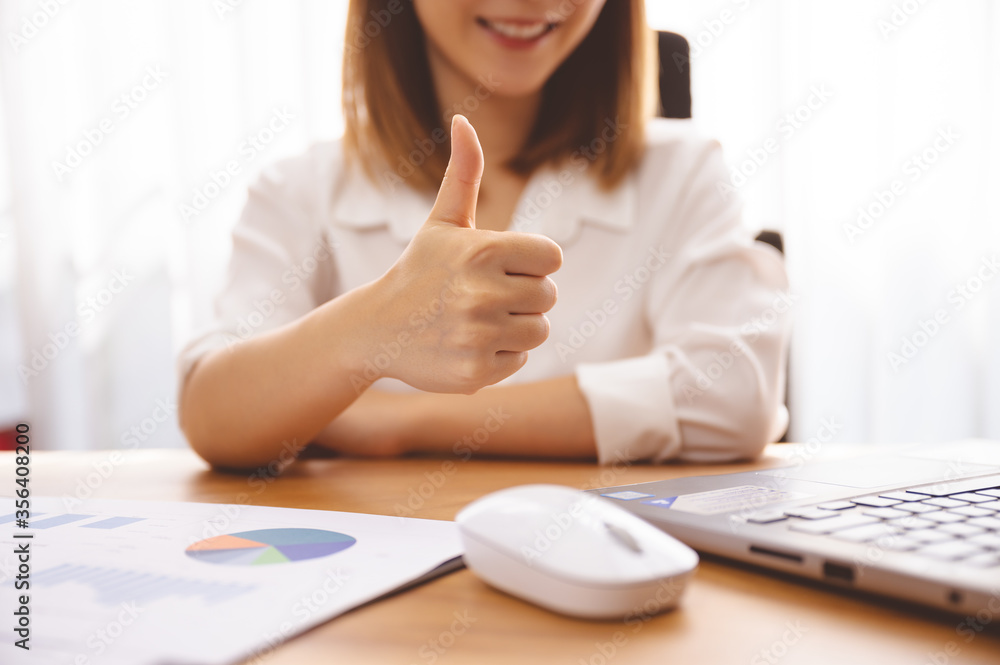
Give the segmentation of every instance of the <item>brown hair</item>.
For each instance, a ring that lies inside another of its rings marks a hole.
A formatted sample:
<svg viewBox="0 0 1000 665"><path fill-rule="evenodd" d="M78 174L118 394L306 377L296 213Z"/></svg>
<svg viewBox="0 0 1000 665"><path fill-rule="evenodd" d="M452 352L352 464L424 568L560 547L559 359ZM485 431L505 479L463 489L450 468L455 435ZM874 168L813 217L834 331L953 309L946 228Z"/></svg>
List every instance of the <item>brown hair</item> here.
<svg viewBox="0 0 1000 665"><path fill-rule="evenodd" d="M592 162L601 186L609 189L619 183L634 165L642 152L645 124L652 106L652 38L645 21L644 0L608 0L588 35L545 83L537 119L523 147L507 166L525 176L547 162L557 163L582 154ZM376 180L376 165L387 165L386 177L408 180L416 188L437 189L449 160L447 124L436 98L426 52L425 37L410 0L350 0L343 66L343 106L346 124L344 145L349 157L358 158L367 174ZM609 125L619 127L612 141L600 138Z"/></svg>

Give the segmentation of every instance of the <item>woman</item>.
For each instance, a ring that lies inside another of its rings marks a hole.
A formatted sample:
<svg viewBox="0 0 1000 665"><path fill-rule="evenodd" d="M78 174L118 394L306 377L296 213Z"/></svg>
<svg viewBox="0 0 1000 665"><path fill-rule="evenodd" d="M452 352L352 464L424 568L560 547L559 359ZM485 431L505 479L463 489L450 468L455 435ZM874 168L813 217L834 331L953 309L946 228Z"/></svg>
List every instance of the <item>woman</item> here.
<svg viewBox="0 0 1000 665"><path fill-rule="evenodd" d="M648 121L650 54L642 0L351 0L344 70L345 137L278 164L260 177L236 228L228 284L217 302L217 325L181 352L181 424L193 447L216 466L252 466L312 442L349 455L392 455L418 451L657 461L675 458L710 461L754 456L784 431L785 273L777 253L756 244L740 223L739 205L717 187L728 178L716 143L697 138L685 121Z"/></svg>

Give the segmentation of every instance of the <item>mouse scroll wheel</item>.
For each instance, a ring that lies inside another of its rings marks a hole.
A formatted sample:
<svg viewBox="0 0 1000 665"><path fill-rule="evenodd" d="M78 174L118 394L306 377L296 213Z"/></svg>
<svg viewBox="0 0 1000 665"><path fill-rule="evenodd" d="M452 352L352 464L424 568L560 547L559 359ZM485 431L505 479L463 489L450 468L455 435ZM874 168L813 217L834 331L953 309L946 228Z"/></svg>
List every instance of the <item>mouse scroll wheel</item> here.
<svg viewBox="0 0 1000 665"><path fill-rule="evenodd" d="M642 549L637 541L628 531L621 527L604 521L604 525L614 538L627 548L637 553L642 553Z"/></svg>

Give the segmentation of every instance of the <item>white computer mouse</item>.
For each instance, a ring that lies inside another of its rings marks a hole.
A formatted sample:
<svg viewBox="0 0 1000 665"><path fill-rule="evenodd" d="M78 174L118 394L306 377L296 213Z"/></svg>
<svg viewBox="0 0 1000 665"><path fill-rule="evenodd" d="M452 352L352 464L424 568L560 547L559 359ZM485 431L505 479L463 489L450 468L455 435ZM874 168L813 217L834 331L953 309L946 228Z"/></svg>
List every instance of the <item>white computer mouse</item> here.
<svg viewBox="0 0 1000 665"><path fill-rule="evenodd" d="M697 552L649 523L598 496L567 487L555 485L525 485L498 491L471 502L456 518L464 545L466 565L483 580L499 589L553 611L577 617L608 619L648 616L676 605L699 562Z"/></svg>

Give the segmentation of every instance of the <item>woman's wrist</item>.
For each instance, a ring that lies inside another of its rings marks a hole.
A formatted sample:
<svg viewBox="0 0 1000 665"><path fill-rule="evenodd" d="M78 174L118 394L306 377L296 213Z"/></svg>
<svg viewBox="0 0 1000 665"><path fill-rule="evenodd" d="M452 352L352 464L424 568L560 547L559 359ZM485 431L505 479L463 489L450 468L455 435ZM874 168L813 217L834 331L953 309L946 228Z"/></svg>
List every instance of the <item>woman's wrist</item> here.
<svg viewBox="0 0 1000 665"><path fill-rule="evenodd" d="M359 396L376 380L382 376L382 371L376 366L380 328L375 317L378 307L376 290L369 284L357 288L322 305L301 320L305 344L315 352L314 357L323 359L321 365L323 372L337 383L349 383L355 396Z"/></svg>
<svg viewBox="0 0 1000 665"><path fill-rule="evenodd" d="M445 396L435 393L418 392L411 394L407 394L401 402L401 429L400 433L401 445L405 453L438 452L441 447L440 440L446 433L445 421L442 415L441 402Z"/></svg>
<svg viewBox="0 0 1000 665"><path fill-rule="evenodd" d="M458 454L469 447L471 441L487 431L484 426L496 409L491 410L492 401L488 396L496 394L493 389L488 388L473 395L418 393L410 404L412 410L407 444L410 452L422 452L438 454ZM477 450L483 441L478 441L472 447ZM490 433L497 431L490 420Z"/></svg>

